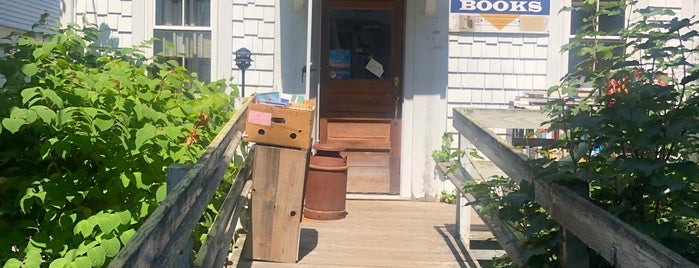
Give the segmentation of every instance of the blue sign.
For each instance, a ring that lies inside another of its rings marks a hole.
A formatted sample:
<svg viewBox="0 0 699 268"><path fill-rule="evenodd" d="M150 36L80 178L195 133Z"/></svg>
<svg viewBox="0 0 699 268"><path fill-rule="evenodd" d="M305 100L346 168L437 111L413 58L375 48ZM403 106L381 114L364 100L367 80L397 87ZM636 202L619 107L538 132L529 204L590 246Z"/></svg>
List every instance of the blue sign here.
<svg viewBox="0 0 699 268"><path fill-rule="evenodd" d="M522 0L518 1L510 0L451 0L450 9L451 13L482 14L508 14L531 15L550 15L550 0Z"/></svg>

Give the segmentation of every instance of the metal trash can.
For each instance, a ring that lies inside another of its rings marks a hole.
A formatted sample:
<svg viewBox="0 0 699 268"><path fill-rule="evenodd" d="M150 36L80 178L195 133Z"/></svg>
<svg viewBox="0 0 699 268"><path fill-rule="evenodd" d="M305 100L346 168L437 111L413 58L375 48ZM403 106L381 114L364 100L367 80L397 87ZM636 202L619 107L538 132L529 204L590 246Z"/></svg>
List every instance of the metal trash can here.
<svg viewBox="0 0 699 268"><path fill-rule="evenodd" d="M309 162L309 168L306 185L304 208L304 216L311 219L326 220L343 219L347 214L345 210L347 183L347 172L348 168L346 160L339 153L345 149L336 144L326 143L320 143L313 146L316 150L316 154L312 156Z"/></svg>

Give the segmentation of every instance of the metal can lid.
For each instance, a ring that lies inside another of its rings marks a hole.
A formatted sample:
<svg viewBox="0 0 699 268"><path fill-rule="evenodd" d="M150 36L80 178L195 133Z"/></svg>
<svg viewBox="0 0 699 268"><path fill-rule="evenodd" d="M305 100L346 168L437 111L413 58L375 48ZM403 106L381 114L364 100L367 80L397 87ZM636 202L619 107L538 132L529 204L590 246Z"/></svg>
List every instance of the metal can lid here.
<svg viewBox="0 0 699 268"><path fill-rule="evenodd" d="M318 143L314 145L313 148L319 151L323 151L338 152L344 151L344 149L341 145L334 143Z"/></svg>

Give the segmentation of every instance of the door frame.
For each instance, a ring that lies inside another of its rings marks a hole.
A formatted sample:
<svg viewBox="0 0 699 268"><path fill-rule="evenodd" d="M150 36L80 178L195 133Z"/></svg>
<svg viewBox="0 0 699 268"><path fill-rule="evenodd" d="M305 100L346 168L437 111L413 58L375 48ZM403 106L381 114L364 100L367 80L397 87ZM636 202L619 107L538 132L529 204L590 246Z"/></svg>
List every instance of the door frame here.
<svg viewBox="0 0 699 268"><path fill-rule="evenodd" d="M397 104L395 104L396 114L391 120L391 130L390 134L391 146L389 157L390 183L389 190L389 194L400 194L401 171L402 123L402 113L404 100L405 52L406 0L321 0L321 21L320 60L320 66L318 92L318 140L323 141L327 140L327 131L320 131L327 128L327 118L321 117L322 113L322 95L323 87L327 85L330 79L327 73L329 69L329 62L327 50L329 47L329 35L330 31L327 28L329 24L329 12L331 8L366 9L392 9L394 18L391 31L396 40L392 40L391 49L398 52L391 59L391 77L396 76L400 77L399 86L394 88L394 97L397 98ZM388 80L393 83L392 79Z"/></svg>

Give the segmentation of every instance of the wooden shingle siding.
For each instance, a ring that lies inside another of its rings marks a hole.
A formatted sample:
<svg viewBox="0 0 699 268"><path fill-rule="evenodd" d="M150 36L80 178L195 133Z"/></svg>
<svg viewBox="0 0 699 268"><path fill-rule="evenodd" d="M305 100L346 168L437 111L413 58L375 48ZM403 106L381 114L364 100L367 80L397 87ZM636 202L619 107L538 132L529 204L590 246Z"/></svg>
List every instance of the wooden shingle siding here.
<svg viewBox="0 0 699 268"><path fill-rule="evenodd" d="M507 108L516 97L528 93L544 93L546 89L548 42L548 35L540 34L477 33L451 33L449 39L449 69L447 94L448 108L447 131L454 131L452 124L451 109L455 107L500 108Z"/></svg>
<svg viewBox="0 0 699 268"><path fill-rule="evenodd" d="M525 35L521 34L469 33L452 33L449 39L449 79L447 97L450 105L458 105L474 107L480 107L484 106L506 108L516 95L526 92L540 92L546 90L546 56L548 52L547 36L534 34Z"/></svg>
<svg viewBox="0 0 699 268"><path fill-rule="evenodd" d="M109 45L116 47L130 47L137 44L133 43L133 7L133 1L129 0L123 0L119 1L111 0L74 0L75 17L71 20L80 25L84 24L84 20L91 24L96 24L101 31L101 41ZM145 27L142 24L137 27Z"/></svg>
<svg viewBox="0 0 699 268"><path fill-rule="evenodd" d="M31 30L32 25L35 24L43 13L47 13L50 15L50 19L59 20L61 12L60 5L60 0L4 0L1 5L0 12L0 25L20 30Z"/></svg>
<svg viewBox="0 0 699 268"><path fill-rule="evenodd" d="M253 53L252 57L253 61L251 66L246 72L246 96L255 92L269 92L274 90L273 86L275 83L274 79L275 43L276 33L275 35L276 11L277 5L274 0L259 0L255 1L249 0L234 0L231 14L233 29L232 44L231 48L233 52L242 47L246 47ZM232 72L234 84L240 84L240 73L234 65L234 71Z"/></svg>

